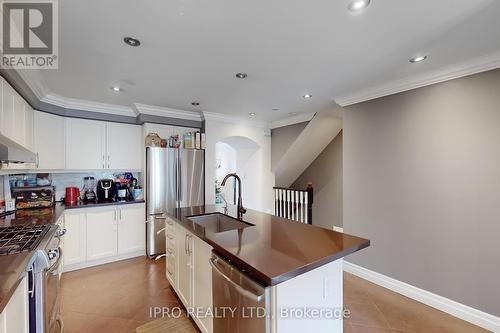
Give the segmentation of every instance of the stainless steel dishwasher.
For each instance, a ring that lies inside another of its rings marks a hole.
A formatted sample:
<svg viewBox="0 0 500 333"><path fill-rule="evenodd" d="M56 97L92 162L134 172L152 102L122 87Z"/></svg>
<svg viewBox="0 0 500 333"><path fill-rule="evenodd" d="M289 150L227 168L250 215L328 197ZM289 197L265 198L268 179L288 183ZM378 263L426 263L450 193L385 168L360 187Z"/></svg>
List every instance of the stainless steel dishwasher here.
<svg viewBox="0 0 500 333"><path fill-rule="evenodd" d="M210 263L212 270L213 306L215 315L213 321L213 333L266 333L270 332L270 320L269 316L270 304L269 289L252 280L248 275L235 267L229 262L216 254L212 252L212 257Z"/></svg>

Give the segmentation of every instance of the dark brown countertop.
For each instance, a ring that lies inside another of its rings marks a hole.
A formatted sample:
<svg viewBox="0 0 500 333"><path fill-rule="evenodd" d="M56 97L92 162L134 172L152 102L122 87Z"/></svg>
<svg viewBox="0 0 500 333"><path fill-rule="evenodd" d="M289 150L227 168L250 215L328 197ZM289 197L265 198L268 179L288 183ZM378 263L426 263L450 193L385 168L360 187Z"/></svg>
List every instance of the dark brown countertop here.
<svg viewBox="0 0 500 333"><path fill-rule="evenodd" d="M213 205L177 209L168 216L176 219L180 224L212 246L217 253L228 259L237 267L253 275L256 280L267 286L275 285L333 261L337 260L369 246L369 240L310 225L303 224L271 215L251 210L244 214L243 221L256 225L241 229L214 233L191 221L188 217L199 215L222 212L223 208ZM236 210L234 206L230 206L228 215L236 218Z"/></svg>
<svg viewBox="0 0 500 333"><path fill-rule="evenodd" d="M21 279L34 252L24 252L18 254L0 255L0 312L2 312L21 280ZM57 202L53 208L17 210L15 213L0 217L0 228L4 227L24 225L37 225L54 224L59 218L64 211L64 206Z"/></svg>
<svg viewBox="0 0 500 333"><path fill-rule="evenodd" d="M143 203L146 201L141 199L142 200L137 200L115 201L99 201L85 202L79 201L78 203L70 205L64 205L65 209L75 209L91 207L107 206L120 205L125 205L132 204Z"/></svg>

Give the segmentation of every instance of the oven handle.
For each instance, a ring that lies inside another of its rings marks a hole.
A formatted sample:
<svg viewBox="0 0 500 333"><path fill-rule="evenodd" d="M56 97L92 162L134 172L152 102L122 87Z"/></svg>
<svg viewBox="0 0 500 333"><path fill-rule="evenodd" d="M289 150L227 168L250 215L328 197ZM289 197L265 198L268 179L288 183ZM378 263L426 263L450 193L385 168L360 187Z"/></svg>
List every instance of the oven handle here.
<svg viewBox="0 0 500 333"><path fill-rule="evenodd" d="M230 284L242 295L256 302L260 302L266 294L260 295L255 294L239 285L226 275L218 268L216 264L218 260L214 258L209 258L209 262L214 271L223 278Z"/></svg>
<svg viewBox="0 0 500 333"><path fill-rule="evenodd" d="M58 268L61 261L63 255L61 247L59 247L54 251L57 251L57 259L55 263L50 266L47 272L47 273L55 275L56 274L59 274L59 272L57 272L57 268ZM55 273L54 272L55 270Z"/></svg>

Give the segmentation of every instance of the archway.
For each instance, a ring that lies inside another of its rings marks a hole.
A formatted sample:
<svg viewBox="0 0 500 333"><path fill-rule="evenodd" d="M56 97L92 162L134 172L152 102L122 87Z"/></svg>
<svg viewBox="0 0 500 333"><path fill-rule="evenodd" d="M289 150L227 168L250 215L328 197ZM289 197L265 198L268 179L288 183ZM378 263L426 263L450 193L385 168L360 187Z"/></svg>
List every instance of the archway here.
<svg viewBox="0 0 500 333"><path fill-rule="evenodd" d="M246 137L240 136L232 136L219 140L215 145L215 180L216 204L223 204L225 199L229 204L234 203L236 199L234 195L235 191L235 183L234 178L230 178L224 187L219 186L223 179L228 173L236 172L242 180L242 193L244 200L244 205L250 207L257 207L261 204L257 200L259 197L255 187L251 183L255 184L260 176L260 157L258 153L260 146L256 142Z"/></svg>

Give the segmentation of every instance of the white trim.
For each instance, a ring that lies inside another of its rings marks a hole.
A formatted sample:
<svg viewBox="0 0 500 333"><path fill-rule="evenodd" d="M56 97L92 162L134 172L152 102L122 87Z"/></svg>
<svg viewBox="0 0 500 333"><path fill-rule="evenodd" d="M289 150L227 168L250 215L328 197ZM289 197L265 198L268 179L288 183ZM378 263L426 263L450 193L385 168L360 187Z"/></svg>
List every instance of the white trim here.
<svg viewBox="0 0 500 333"><path fill-rule="evenodd" d="M333 231L340 232L340 233L344 233L343 229L342 227L334 226L333 227Z"/></svg>
<svg viewBox="0 0 500 333"><path fill-rule="evenodd" d="M119 261L133 258L143 256L145 256L145 250L144 250L123 254L111 257L105 258L73 264L63 266L63 273L81 269L100 265Z"/></svg>
<svg viewBox="0 0 500 333"><path fill-rule="evenodd" d="M308 122L309 121L314 117L315 113L302 113L295 116L289 117L271 122L270 127L272 129L291 125L304 122Z"/></svg>
<svg viewBox="0 0 500 333"><path fill-rule="evenodd" d="M97 112L109 114L125 116L131 116L135 118L136 114L132 108L127 106L117 105L97 102L77 99L69 98L62 96L54 94L47 94L40 100L43 102L54 105L69 109L73 109L77 110L86 111Z"/></svg>
<svg viewBox="0 0 500 333"><path fill-rule="evenodd" d="M200 113L191 111L175 109L137 103L133 103L134 110L137 115L142 114L152 115L156 116L169 117L179 119L192 120L197 121L201 121L201 117Z"/></svg>
<svg viewBox="0 0 500 333"><path fill-rule="evenodd" d="M269 122L246 119L241 117L224 114L217 113L205 111L203 111L203 115L205 120L212 121L223 122L227 123L236 124L246 125L259 128L269 129Z"/></svg>
<svg viewBox="0 0 500 333"><path fill-rule="evenodd" d="M491 331L496 332L500 332L500 318L449 299L427 291L378 273L348 262L344 260L344 271L365 279L371 282L393 291L437 309L456 317Z"/></svg>
<svg viewBox="0 0 500 333"><path fill-rule="evenodd" d="M39 100L48 94L49 90L45 83L45 82L39 71L35 69L29 70L16 70L19 76L31 90Z"/></svg>
<svg viewBox="0 0 500 333"><path fill-rule="evenodd" d="M395 81L352 94L335 98L335 102L342 106L346 106L378 98L410 90L442 82L499 68L500 66L500 52L498 52L469 61L431 72L426 73L416 77L412 77Z"/></svg>

